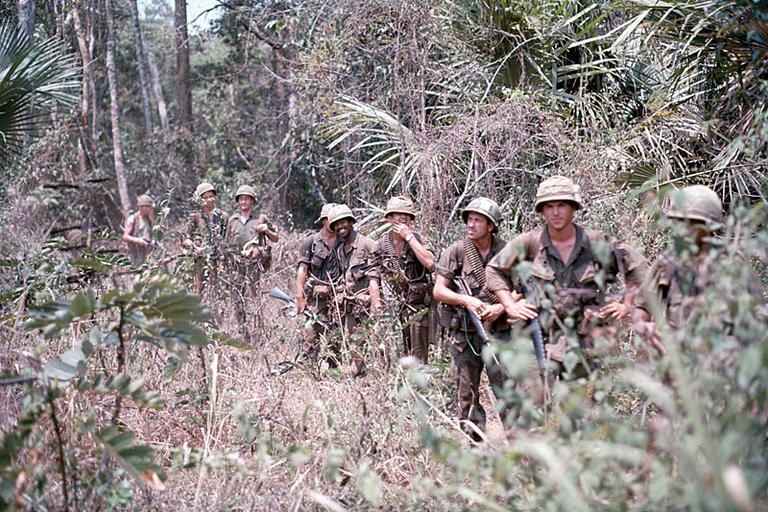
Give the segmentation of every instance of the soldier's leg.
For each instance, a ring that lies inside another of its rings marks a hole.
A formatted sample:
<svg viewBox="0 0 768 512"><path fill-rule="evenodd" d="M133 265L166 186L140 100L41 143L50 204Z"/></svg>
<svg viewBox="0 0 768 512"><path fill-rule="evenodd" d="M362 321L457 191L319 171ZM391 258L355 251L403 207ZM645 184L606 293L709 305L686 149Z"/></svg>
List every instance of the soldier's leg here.
<svg viewBox="0 0 768 512"><path fill-rule="evenodd" d="M506 419L512 405L506 400L504 390L505 385L511 378L505 367L501 363L498 358L498 355L494 355L486 364L485 368L489 379L490 386L499 406L499 414L503 423ZM509 344L511 331L507 331L494 334L494 343L505 344Z"/></svg>
<svg viewBox="0 0 768 512"><path fill-rule="evenodd" d="M472 349L467 343L468 338L465 332L457 331L452 334L452 342L451 349L453 357L453 362L457 378L457 391L459 418L462 422L472 422L479 430L484 431L486 420L485 412L480 402L479 386L483 367L482 359L474 353ZM474 440L480 440L479 436L474 429L463 424L461 428Z"/></svg>
<svg viewBox="0 0 768 512"><path fill-rule="evenodd" d="M412 323L411 335L412 351L412 355L420 360L424 364L428 364L429 342L429 320L426 315L417 321Z"/></svg>

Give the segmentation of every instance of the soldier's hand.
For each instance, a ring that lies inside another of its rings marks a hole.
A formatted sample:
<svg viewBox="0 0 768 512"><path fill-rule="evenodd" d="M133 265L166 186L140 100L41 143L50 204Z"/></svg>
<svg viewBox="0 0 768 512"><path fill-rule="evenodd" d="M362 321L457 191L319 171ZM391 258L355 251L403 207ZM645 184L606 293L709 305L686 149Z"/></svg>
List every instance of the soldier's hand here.
<svg viewBox="0 0 768 512"><path fill-rule="evenodd" d="M145 248L149 246L149 242L146 240L142 238L136 238L136 242L135 243L141 247Z"/></svg>
<svg viewBox="0 0 768 512"><path fill-rule="evenodd" d="M257 232L261 233L265 233L269 228L267 224L265 223L260 223L262 224L258 224L255 228Z"/></svg>
<svg viewBox="0 0 768 512"><path fill-rule="evenodd" d="M631 308L622 302L614 301L606 304L598 310L597 316L602 319L610 318L612 320L620 320L627 317L631 312Z"/></svg>
<svg viewBox="0 0 768 512"><path fill-rule="evenodd" d="M503 305L499 304L495 304L491 305L487 305L485 309L485 315L481 316L481 320L486 321L494 321L500 317L505 311Z"/></svg>
<svg viewBox="0 0 768 512"><path fill-rule="evenodd" d="M296 295L296 301L297 311L299 315L303 314L307 307L307 302L306 297L302 294L300 295Z"/></svg>
<svg viewBox="0 0 768 512"><path fill-rule="evenodd" d="M637 321L634 326L636 333L649 344L662 356L666 354L667 350L661 342L658 335L655 322L651 321Z"/></svg>
<svg viewBox="0 0 768 512"><path fill-rule="evenodd" d="M487 304L483 302L479 299L475 297L469 296L463 296L464 301L463 306L470 311L482 319L486 312L486 308Z"/></svg>
<svg viewBox="0 0 768 512"><path fill-rule="evenodd" d="M397 233L401 237L404 239L409 236L412 232L411 228L405 224L397 222L391 222L393 232Z"/></svg>
<svg viewBox="0 0 768 512"><path fill-rule="evenodd" d="M519 320L532 320L538 316L537 307L524 299L521 299L504 308L509 318L507 323L513 323Z"/></svg>

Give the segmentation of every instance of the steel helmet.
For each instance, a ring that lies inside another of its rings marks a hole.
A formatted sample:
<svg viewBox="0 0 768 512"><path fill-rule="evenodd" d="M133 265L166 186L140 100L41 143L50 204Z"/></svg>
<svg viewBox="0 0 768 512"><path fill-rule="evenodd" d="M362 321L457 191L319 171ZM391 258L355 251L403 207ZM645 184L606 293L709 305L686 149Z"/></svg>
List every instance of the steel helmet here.
<svg viewBox="0 0 768 512"><path fill-rule="evenodd" d="M144 195L140 195L137 199L137 204L139 207L142 206L147 206L154 207L154 201L151 196L147 194L142 194Z"/></svg>
<svg viewBox="0 0 768 512"><path fill-rule="evenodd" d="M241 185L237 190L235 196L236 201L239 196L244 195L248 196L256 200L257 198L255 191L253 187L249 185Z"/></svg>
<svg viewBox="0 0 768 512"><path fill-rule="evenodd" d="M502 214L501 209L496 202L489 198L483 197L473 199L462 211L461 214L464 221L466 223L470 212L481 214L488 218L495 226L495 230L497 231L502 219Z"/></svg>
<svg viewBox="0 0 768 512"><path fill-rule="evenodd" d="M316 224L321 223L324 218L328 218L329 214L333 207L337 206L337 204L335 203L327 203L325 204L324 204L321 210L320 216L317 218L315 222Z"/></svg>
<svg viewBox="0 0 768 512"><path fill-rule="evenodd" d="M393 213L402 213L416 217L415 208L412 200L404 196L393 196L387 203L385 213L385 217Z"/></svg>
<svg viewBox="0 0 768 512"><path fill-rule="evenodd" d="M210 183L206 182L201 182L197 187L195 191L195 198L201 198L206 193L212 191L216 193L215 187Z"/></svg>
<svg viewBox="0 0 768 512"><path fill-rule="evenodd" d="M723 210L722 203L718 195L711 188L701 185L694 185L670 192L671 205L666 213L668 217L679 219L696 220L711 224L719 225L723 223Z"/></svg>
<svg viewBox="0 0 768 512"><path fill-rule="evenodd" d="M568 201L574 204L574 208L577 210L582 208L582 200L580 192L580 187L569 178L561 176L553 176L541 182L537 190L535 202L535 211L539 213L544 203L552 201Z"/></svg>
<svg viewBox="0 0 768 512"><path fill-rule="evenodd" d="M351 218L353 223L356 222L354 215L350 208L345 204L337 204L331 208L328 217L329 225L332 225L336 222L345 218Z"/></svg>

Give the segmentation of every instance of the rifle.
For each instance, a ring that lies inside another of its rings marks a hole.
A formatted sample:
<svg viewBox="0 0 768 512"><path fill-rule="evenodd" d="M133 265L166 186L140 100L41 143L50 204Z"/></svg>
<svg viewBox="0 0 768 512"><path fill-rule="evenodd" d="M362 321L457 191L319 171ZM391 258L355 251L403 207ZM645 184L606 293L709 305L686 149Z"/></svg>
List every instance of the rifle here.
<svg viewBox="0 0 768 512"><path fill-rule="evenodd" d="M490 342L490 338L480 318L472 311L466 308L461 308L464 310L466 317L467 315L484 345ZM473 296L471 290L464 279L460 277L455 277L453 281L458 289L458 293L464 295ZM477 355L481 354L475 353ZM494 360L496 359L494 355Z"/></svg>
<svg viewBox="0 0 768 512"><path fill-rule="evenodd" d="M278 287L274 287L269 291L269 296L277 299L292 305L296 308L296 303L294 298L290 296ZM305 309L303 313L307 318L319 324L324 327L327 327L327 324L320 319L317 314L313 313L306 309Z"/></svg>
<svg viewBox="0 0 768 512"><path fill-rule="evenodd" d="M550 398L546 380L546 364L542 330L539 318L538 316L529 322L531 327L534 352L536 357L539 375L544 389L545 403L549 402ZM527 301L532 301L533 298L526 283L521 282L520 287L524 296Z"/></svg>

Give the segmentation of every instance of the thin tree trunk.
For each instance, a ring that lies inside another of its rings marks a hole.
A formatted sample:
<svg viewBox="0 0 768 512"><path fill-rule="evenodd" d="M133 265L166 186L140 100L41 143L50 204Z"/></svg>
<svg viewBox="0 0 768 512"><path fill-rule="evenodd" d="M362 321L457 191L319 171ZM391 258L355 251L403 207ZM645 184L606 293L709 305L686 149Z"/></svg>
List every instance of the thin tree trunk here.
<svg viewBox="0 0 768 512"><path fill-rule="evenodd" d="M154 54L149 46L144 43L144 47L147 54L147 61L150 77L152 84L152 90L158 110L158 115L162 129L167 140L170 132L170 126L167 113L167 108L163 93L156 61Z"/></svg>
<svg viewBox="0 0 768 512"><path fill-rule="evenodd" d="M190 62L189 57L189 42L187 29L186 0L175 0L175 19L177 58L177 99L180 125L180 129L187 131L190 135L193 131L191 96L189 77Z"/></svg>
<svg viewBox="0 0 768 512"><path fill-rule="evenodd" d="M35 8L35 0L19 0L18 5L18 24L23 33L32 41L34 34Z"/></svg>
<svg viewBox="0 0 768 512"><path fill-rule="evenodd" d="M124 217L128 217L131 207L126 178L124 171L122 150L120 120L120 111L119 107L117 74L115 60L115 29L112 0L105 0L108 32L107 39L107 57L106 62L110 96L110 109L112 129L114 165L116 179Z"/></svg>
<svg viewBox="0 0 768 512"><path fill-rule="evenodd" d="M89 127L90 105L91 98L92 93L91 86L93 82L93 72L91 64L91 55L86 41L86 37L83 30L78 5L74 3L71 10L75 29L79 52L81 57L83 69L83 76L80 119L81 129L80 136L78 142L78 162L81 175L85 175L87 171L87 160L86 149L92 148L92 139L90 140L88 128Z"/></svg>
<svg viewBox="0 0 768 512"><path fill-rule="evenodd" d="M130 5L135 34L134 33L137 58L137 65L142 99L142 103L145 122L145 130L147 134L151 133L153 129L152 110L150 99L149 89L145 64L146 62L146 53L144 49L141 25L140 24L137 0L131 0Z"/></svg>
<svg viewBox="0 0 768 512"><path fill-rule="evenodd" d="M98 117L99 113L98 104L98 97L99 91L96 87L95 74L93 70L94 64L92 61L91 66L91 70L88 76L90 85L91 99L91 127L91 141L99 140L99 128ZM86 29L88 44L89 55L93 56L95 51L95 35L94 31L95 25L96 0L89 0L86 21Z"/></svg>

